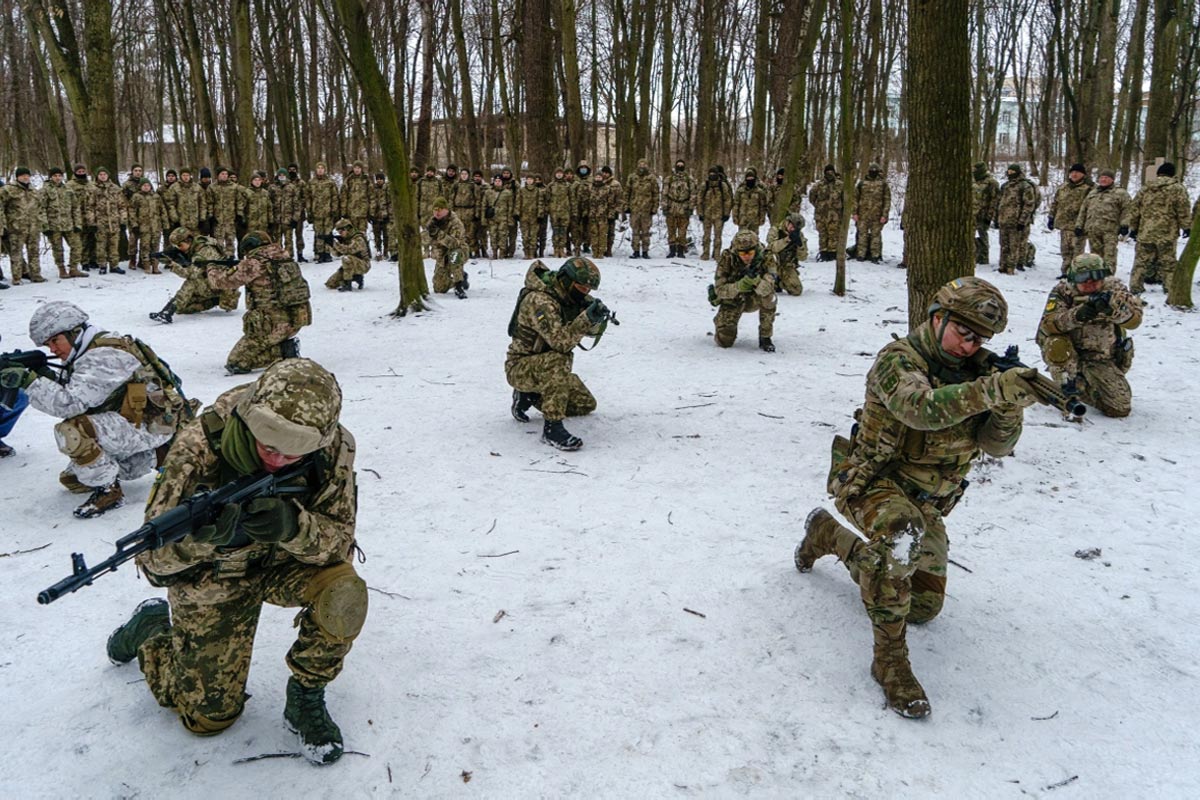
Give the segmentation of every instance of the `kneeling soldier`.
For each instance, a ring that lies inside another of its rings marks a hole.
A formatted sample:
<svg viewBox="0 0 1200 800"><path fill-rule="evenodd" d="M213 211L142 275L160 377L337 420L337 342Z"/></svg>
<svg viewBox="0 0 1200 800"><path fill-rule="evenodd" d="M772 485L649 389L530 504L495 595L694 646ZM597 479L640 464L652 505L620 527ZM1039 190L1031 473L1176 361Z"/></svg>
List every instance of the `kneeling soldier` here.
<svg viewBox="0 0 1200 800"><path fill-rule="evenodd" d="M759 347L766 352L775 352L775 347L771 339L776 311L776 285L778 270L775 254L761 247L757 234L750 230L741 230L734 236L730 247L722 252L717 265L714 284L710 289L710 303L720 308L714 318L716 345L725 348L731 347L736 339L739 319L745 313L759 311Z"/></svg>

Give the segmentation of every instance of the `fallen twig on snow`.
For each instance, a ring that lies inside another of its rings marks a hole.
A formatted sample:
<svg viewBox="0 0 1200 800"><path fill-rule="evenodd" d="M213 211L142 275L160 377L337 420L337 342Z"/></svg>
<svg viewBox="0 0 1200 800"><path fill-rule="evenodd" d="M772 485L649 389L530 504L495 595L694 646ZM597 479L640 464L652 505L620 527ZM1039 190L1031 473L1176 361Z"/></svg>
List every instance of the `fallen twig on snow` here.
<svg viewBox="0 0 1200 800"><path fill-rule="evenodd" d="M1077 774L1059 782L1044 787L1045 790L1051 790L1063 787L1077 780L1079 776Z"/></svg>
<svg viewBox="0 0 1200 800"><path fill-rule="evenodd" d="M231 763L236 764L240 764L269 759L284 758L304 758L303 754L299 752L280 752L278 753L267 753L236 759ZM349 750L345 750L342 755L358 755L370 758L370 754L358 751Z"/></svg>
<svg viewBox="0 0 1200 800"><path fill-rule="evenodd" d="M525 468L521 471L529 471L553 474L570 474L579 475L585 477L591 477L586 474L575 470L549 470Z"/></svg>
<svg viewBox="0 0 1200 800"><path fill-rule="evenodd" d="M495 530L497 524L498 518L494 518L491 526L485 533L486 536Z"/></svg>
<svg viewBox="0 0 1200 800"><path fill-rule="evenodd" d="M368 590L376 592L392 598L399 598L407 600L411 600L412 598L402 594L390 592L373 587L367 586Z"/></svg>
<svg viewBox="0 0 1200 800"><path fill-rule="evenodd" d="M13 552L0 553L0 558L21 555L39 551L49 547L51 543L47 543L39 547L29 549L12 551Z"/></svg>
<svg viewBox="0 0 1200 800"><path fill-rule="evenodd" d="M359 376L359 378L399 378L404 376L396 373L395 373L393 369L389 368L388 374L366 375Z"/></svg>
<svg viewBox="0 0 1200 800"><path fill-rule="evenodd" d="M498 554L476 554L476 557L483 558L497 558L504 557L510 555L520 553L519 549Z"/></svg>
<svg viewBox="0 0 1200 800"><path fill-rule="evenodd" d="M495 615L493 619L493 624L497 623L507 615L506 610L500 609Z"/></svg>
<svg viewBox="0 0 1200 800"><path fill-rule="evenodd" d="M947 558L948 562L960 568L969 573L973 574L973 570L958 562L952 559Z"/></svg>
<svg viewBox="0 0 1200 800"><path fill-rule="evenodd" d="M707 618L706 614L702 613L686 607L684 607L683 610L688 613L705 619Z"/></svg>
<svg viewBox="0 0 1200 800"><path fill-rule="evenodd" d="M775 415L767 414L763 412L755 412L760 416L773 419L777 419L781 420L785 417Z"/></svg>
<svg viewBox="0 0 1200 800"><path fill-rule="evenodd" d="M668 513L667 520L670 526L674 524L671 518L673 513L673 511L669 511Z"/></svg>
<svg viewBox="0 0 1200 800"><path fill-rule="evenodd" d="M705 403L693 405L688 405L679 407L675 407L674 411L675 410L681 410L699 408L716 405L716 402L710 403Z"/></svg>
<svg viewBox="0 0 1200 800"><path fill-rule="evenodd" d="M1034 721L1044 721L1051 720L1057 717L1060 711L1057 710L1050 715L1043 717L1031 717L1030 719Z"/></svg>
<svg viewBox="0 0 1200 800"><path fill-rule="evenodd" d="M368 472L374 475L378 479L382 479L380 473L373 469L364 467L363 470L364 472Z"/></svg>

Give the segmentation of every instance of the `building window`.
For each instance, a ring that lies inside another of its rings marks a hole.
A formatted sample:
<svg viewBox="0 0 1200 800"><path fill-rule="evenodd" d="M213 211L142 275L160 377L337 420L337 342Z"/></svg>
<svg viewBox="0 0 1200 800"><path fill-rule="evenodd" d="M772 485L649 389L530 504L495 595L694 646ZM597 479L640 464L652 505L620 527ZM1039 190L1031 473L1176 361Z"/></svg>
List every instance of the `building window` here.
<svg viewBox="0 0 1200 800"><path fill-rule="evenodd" d="M1009 145L1010 141L1009 133L1005 132L1000 132L998 139L1000 145L1005 146Z"/></svg>
<svg viewBox="0 0 1200 800"><path fill-rule="evenodd" d="M1012 111L1003 111L1001 117L1001 123L1005 126L1010 126L1012 123Z"/></svg>

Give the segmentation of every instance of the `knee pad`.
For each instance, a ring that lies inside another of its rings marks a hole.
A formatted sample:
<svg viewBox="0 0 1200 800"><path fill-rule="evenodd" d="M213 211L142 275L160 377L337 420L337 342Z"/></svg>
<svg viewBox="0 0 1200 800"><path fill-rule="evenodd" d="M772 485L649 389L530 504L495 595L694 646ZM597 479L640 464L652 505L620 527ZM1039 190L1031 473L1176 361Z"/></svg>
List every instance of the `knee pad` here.
<svg viewBox="0 0 1200 800"><path fill-rule="evenodd" d="M365 582L355 572L352 564L345 562L319 571L311 580L306 594L313 622L325 633L337 639L352 639L356 637L365 623L368 607L367 588Z"/></svg>
<svg viewBox="0 0 1200 800"><path fill-rule="evenodd" d="M1050 367L1063 367L1072 361L1076 354L1075 349L1069 338L1064 336L1049 336L1042 345L1043 358Z"/></svg>
<svg viewBox="0 0 1200 800"><path fill-rule="evenodd" d="M218 719L212 718L196 713L179 712L181 722L188 731L198 736L212 736L220 733L234 724L241 715L244 708L244 706L227 718Z"/></svg>
<svg viewBox="0 0 1200 800"><path fill-rule="evenodd" d="M939 614L943 607L946 583L946 578L923 571L917 571L912 577L910 583L911 599L907 621L914 624L923 624L929 622Z"/></svg>
<svg viewBox="0 0 1200 800"><path fill-rule="evenodd" d="M97 435L93 422L86 415L79 415L65 420L55 425L55 438L59 450L77 464L86 465L93 463L103 454L97 440Z"/></svg>
<svg viewBox="0 0 1200 800"><path fill-rule="evenodd" d="M717 346L724 348L732 347L736 339L736 331L731 331L721 328L717 328L714 336Z"/></svg>

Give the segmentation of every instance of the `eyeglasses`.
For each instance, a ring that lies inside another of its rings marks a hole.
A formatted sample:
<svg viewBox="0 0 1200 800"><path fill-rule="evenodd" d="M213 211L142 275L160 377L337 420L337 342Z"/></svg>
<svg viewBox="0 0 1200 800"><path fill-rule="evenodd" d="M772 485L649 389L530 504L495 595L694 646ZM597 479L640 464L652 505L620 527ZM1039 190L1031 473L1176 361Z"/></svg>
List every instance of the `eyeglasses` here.
<svg viewBox="0 0 1200 800"><path fill-rule="evenodd" d="M985 337L968 327L960 323L953 323L956 332L962 339L965 343L983 345L990 341L990 337Z"/></svg>
<svg viewBox="0 0 1200 800"><path fill-rule="evenodd" d="M1077 272L1074 277L1074 282L1077 284L1093 281L1097 281L1105 279L1108 274L1106 270L1098 269L1081 272Z"/></svg>
<svg viewBox="0 0 1200 800"><path fill-rule="evenodd" d="M572 285L573 289L581 294L586 295L590 293L591 287L585 284L575 281Z"/></svg>
<svg viewBox="0 0 1200 800"><path fill-rule="evenodd" d="M747 249L739 249L734 251L739 255L753 254L757 248L749 248Z"/></svg>

